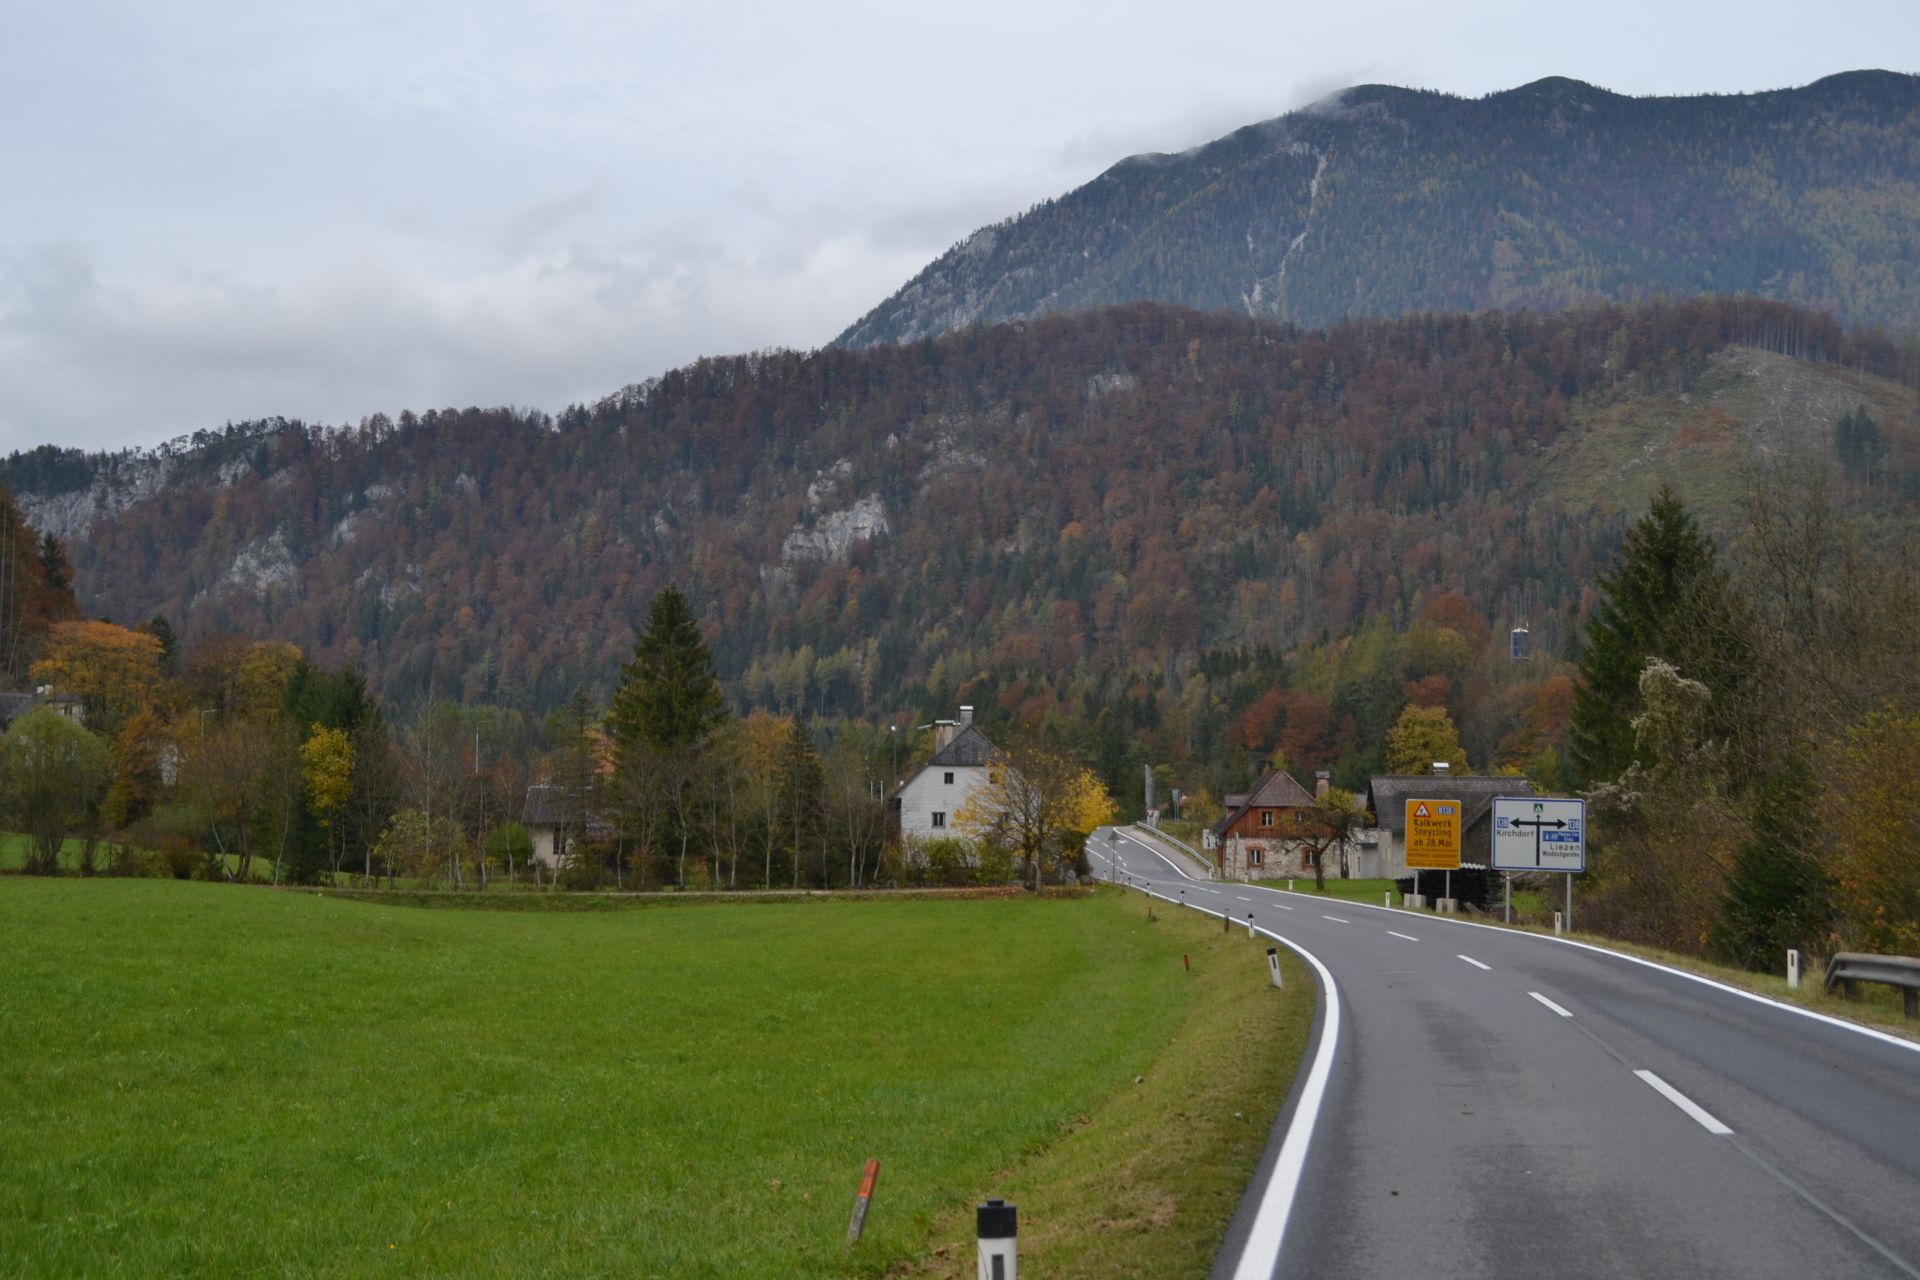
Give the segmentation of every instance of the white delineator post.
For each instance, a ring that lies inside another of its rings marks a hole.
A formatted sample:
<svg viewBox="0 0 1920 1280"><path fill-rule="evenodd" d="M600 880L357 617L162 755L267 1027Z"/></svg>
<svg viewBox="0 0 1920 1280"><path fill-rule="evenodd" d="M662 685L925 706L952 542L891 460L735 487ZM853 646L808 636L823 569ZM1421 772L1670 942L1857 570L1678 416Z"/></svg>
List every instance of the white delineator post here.
<svg viewBox="0 0 1920 1280"><path fill-rule="evenodd" d="M1786 953L1787 984L1790 989L1799 989L1801 985L1801 955L1799 949L1788 949Z"/></svg>
<svg viewBox="0 0 1920 1280"><path fill-rule="evenodd" d="M1563 912L1553 912L1553 931L1555 936L1561 935L1563 930Z"/></svg>
<svg viewBox="0 0 1920 1280"><path fill-rule="evenodd" d="M991 1199L977 1207L976 1219L978 1248L978 1280L1017 1280L1017 1211L1015 1206L998 1199Z"/></svg>
<svg viewBox="0 0 1920 1280"><path fill-rule="evenodd" d="M1277 954L1277 948L1269 947L1267 951L1267 957L1270 968L1271 979L1274 987L1283 989L1284 985L1282 973Z"/></svg>

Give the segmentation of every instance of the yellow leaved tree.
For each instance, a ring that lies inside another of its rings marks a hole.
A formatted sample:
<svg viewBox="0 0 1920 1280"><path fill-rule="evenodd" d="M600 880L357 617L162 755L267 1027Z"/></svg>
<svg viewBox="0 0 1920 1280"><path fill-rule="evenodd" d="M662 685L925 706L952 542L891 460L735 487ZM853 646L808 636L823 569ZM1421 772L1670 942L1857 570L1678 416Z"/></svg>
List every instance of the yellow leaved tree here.
<svg viewBox="0 0 1920 1280"><path fill-rule="evenodd" d="M49 631L43 657L29 671L32 680L52 686L56 692L80 697L89 727L109 737L118 733L136 714L156 708L162 696L161 643L151 634L97 621L67 621L54 624Z"/></svg>
<svg viewBox="0 0 1920 1280"><path fill-rule="evenodd" d="M347 731L315 723L299 750L303 777L312 809L328 835L329 859L334 875L338 875L342 846L335 842L337 821L352 798L355 750Z"/></svg>
<svg viewBox="0 0 1920 1280"><path fill-rule="evenodd" d="M1064 753L1039 744L1018 744L999 753L989 766L987 783L969 796L955 812L954 825L965 836L1001 847L1020 857L1027 885L1038 890L1051 860L1077 865L1088 834L1114 817L1115 803L1095 773Z"/></svg>

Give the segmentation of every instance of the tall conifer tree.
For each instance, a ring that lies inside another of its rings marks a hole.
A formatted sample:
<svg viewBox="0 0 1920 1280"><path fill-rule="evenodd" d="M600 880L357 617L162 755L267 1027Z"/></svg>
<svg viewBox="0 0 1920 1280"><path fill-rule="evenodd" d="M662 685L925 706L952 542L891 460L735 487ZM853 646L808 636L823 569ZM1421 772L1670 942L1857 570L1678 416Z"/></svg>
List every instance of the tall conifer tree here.
<svg viewBox="0 0 1920 1280"><path fill-rule="evenodd" d="M725 700L714 672L711 656L684 594L670 583L653 599L644 630L636 642L632 659L626 664L607 719L618 747L623 750L640 747L663 752L684 750L701 744L726 718Z"/></svg>
<svg viewBox="0 0 1920 1280"><path fill-rule="evenodd" d="M1571 745L1580 777L1588 783L1616 778L1634 760L1635 740L1632 722L1639 709L1639 680L1649 658L1662 657L1707 686L1714 699L1715 728L1733 709L1728 696L1743 678L1738 605L1712 543L1670 487L1663 485L1652 501L1648 513L1628 532L1619 562L1600 579L1601 596L1587 622L1571 726Z"/></svg>
<svg viewBox="0 0 1920 1280"><path fill-rule="evenodd" d="M826 863L823 849L825 813L824 805L825 785L823 766L809 730L800 720L794 719L781 752L779 786L779 807L793 859L793 885L798 888L803 863L817 864L825 887Z"/></svg>

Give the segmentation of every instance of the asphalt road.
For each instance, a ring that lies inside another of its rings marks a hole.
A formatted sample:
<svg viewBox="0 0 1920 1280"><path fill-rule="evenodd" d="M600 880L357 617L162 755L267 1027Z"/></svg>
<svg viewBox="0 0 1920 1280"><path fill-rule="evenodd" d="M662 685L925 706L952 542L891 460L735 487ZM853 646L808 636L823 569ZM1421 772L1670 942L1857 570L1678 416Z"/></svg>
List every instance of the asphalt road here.
<svg viewBox="0 0 1920 1280"><path fill-rule="evenodd" d="M1613 953L1460 921L1230 883L1207 883L1126 833L1099 832L1089 845L1096 867L1155 894L1268 930L1321 969L1316 1040L1214 1269L1217 1277L1369 1277L1738 1277L1920 1277L1920 1046L1819 1019Z"/></svg>

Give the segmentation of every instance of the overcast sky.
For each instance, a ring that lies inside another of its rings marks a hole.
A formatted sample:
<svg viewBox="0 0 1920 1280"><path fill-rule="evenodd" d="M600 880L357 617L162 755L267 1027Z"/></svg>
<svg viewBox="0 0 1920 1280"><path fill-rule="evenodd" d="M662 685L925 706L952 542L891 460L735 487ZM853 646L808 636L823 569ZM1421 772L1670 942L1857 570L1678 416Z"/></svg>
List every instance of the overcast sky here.
<svg viewBox="0 0 1920 1280"><path fill-rule="evenodd" d="M440 0L190 1L0 0L0 451L51 441L93 447L151 444L200 427L277 414L335 423L407 408L510 404L559 410L705 354L824 343L971 229L1082 183L1127 154L1187 147L1354 83L1389 81L1476 95L1560 73L1629 93L1754 91L1866 66L1920 70L1920 7L1910 0L1546 3L1291 3L975 0L965 4Z"/></svg>

